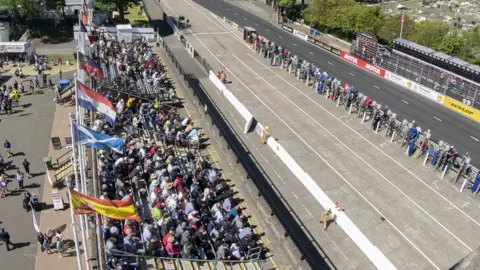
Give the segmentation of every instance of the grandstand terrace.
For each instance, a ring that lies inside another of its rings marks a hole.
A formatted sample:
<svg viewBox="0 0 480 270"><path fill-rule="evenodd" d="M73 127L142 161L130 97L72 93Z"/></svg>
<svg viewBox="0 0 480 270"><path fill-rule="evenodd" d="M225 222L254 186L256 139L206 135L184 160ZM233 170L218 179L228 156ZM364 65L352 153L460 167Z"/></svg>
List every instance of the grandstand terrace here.
<svg viewBox="0 0 480 270"><path fill-rule="evenodd" d="M117 41L105 34L100 38L97 55L101 60L104 76L100 91L108 97L117 109L117 122L114 128L107 126L101 115L97 115L93 123L94 129L124 137L126 150L123 156L113 152L98 151L98 174L102 199L120 199L129 194L134 197L141 222L111 220L104 217L102 229L106 263L109 270L120 265L137 265L150 269L261 269L265 256L263 246L250 221L247 210L238 193L232 190L232 183L222 175L222 170L213 163L206 152L204 143L207 139L198 126L177 107L178 99L174 85L167 75L166 70L145 42L137 41L131 44Z"/></svg>

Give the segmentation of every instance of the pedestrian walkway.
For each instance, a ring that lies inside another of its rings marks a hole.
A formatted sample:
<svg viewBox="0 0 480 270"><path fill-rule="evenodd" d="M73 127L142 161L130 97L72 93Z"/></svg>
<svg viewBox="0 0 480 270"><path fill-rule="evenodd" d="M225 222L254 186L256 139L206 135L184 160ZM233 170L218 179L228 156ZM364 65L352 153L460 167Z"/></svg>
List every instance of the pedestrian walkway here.
<svg viewBox="0 0 480 270"><path fill-rule="evenodd" d="M77 261L72 226L71 213L68 205L67 188L59 189L57 195L61 196L65 204L64 210L55 211L53 207L52 192L53 188L48 179L48 175L46 175L44 183L44 192L41 201L48 205L48 209L41 211L39 226L41 232L46 232L48 228L54 230L60 229L63 233L65 237L65 245L66 249L61 258L56 254L49 255L45 252L41 252L39 244L36 265L35 269L41 270L46 269L50 270L77 269ZM53 127L51 137L59 137L62 143L62 148L59 150L54 150L51 143L49 147L49 155L52 159L53 165L56 165L58 159L60 158L59 162L70 156L71 149L66 148L64 138L71 136L70 126L69 113L75 111L75 106L68 107L57 105L54 116ZM79 238L79 244L83 245L79 225L79 219L77 215L77 234ZM85 270L85 260L83 256L83 248L80 246L81 258ZM55 181L54 170L48 172L53 181ZM55 241L52 241L52 246L55 246ZM53 247L51 251L57 251ZM90 242L87 239L87 244Z"/></svg>

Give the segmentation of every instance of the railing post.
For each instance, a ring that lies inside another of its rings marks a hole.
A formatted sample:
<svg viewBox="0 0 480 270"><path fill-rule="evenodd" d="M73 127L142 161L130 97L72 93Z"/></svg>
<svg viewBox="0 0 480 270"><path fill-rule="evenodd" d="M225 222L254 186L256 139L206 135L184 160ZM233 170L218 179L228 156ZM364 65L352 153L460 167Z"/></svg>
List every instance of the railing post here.
<svg viewBox="0 0 480 270"><path fill-rule="evenodd" d="M426 156L423 163L423 166L425 166L427 162L429 156L429 152L427 150Z"/></svg>
<svg viewBox="0 0 480 270"><path fill-rule="evenodd" d="M336 107L339 107L339 103L340 103L341 96L339 95L337 102ZM362 121L362 123L363 123L363 122Z"/></svg>

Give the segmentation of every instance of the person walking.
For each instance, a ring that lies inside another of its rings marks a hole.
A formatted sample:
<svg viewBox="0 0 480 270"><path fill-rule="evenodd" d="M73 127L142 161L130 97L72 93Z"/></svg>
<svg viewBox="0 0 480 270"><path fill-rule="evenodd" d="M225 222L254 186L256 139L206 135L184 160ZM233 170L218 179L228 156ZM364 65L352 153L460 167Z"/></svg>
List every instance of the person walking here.
<svg viewBox="0 0 480 270"><path fill-rule="evenodd" d="M7 189L7 183L3 174L4 173L0 173L0 197L3 198L5 197Z"/></svg>
<svg viewBox="0 0 480 270"><path fill-rule="evenodd" d="M42 75L43 82L43 86L44 88L47 87L47 75L45 74Z"/></svg>
<svg viewBox="0 0 480 270"><path fill-rule="evenodd" d="M38 232L37 236L37 240L40 245L42 253L46 250L45 249L43 245L44 241L46 238L42 232Z"/></svg>
<svg viewBox="0 0 480 270"><path fill-rule="evenodd" d="M36 75L34 78L35 83L35 87L38 88L42 87L40 85L38 76Z"/></svg>
<svg viewBox="0 0 480 270"><path fill-rule="evenodd" d="M14 248L14 244L10 241L10 236L8 232L6 232L4 228L1 228L0 231L0 240L1 240L6 244L6 248L8 252L9 251ZM10 248L11 247L13 248Z"/></svg>
<svg viewBox="0 0 480 270"><path fill-rule="evenodd" d="M327 208L322 214L320 223L323 225L323 230L326 231L328 224L330 220L331 213L331 209L329 208Z"/></svg>
<svg viewBox="0 0 480 270"><path fill-rule="evenodd" d="M28 175L29 179L33 177L32 176L30 172L30 162L25 158L22 164L23 169L27 175Z"/></svg>
<svg viewBox="0 0 480 270"><path fill-rule="evenodd" d="M57 251L59 255L59 257L63 257L62 252L63 254L64 248L64 236L59 229L58 231L57 229L56 236L56 241L57 239L56 245Z"/></svg>
<svg viewBox="0 0 480 270"><path fill-rule="evenodd" d="M6 139L3 146L5 151L7 152L8 156L8 157L12 157L11 148L11 143L7 140Z"/></svg>
<svg viewBox="0 0 480 270"><path fill-rule="evenodd" d="M22 190L23 188L23 184L24 176L22 172L18 169L16 173L16 179L18 182L18 189L16 190Z"/></svg>
<svg viewBox="0 0 480 270"><path fill-rule="evenodd" d="M47 252L47 255L50 255L52 253L51 250L51 242L49 238L45 236L44 237L42 244L42 248Z"/></svg>

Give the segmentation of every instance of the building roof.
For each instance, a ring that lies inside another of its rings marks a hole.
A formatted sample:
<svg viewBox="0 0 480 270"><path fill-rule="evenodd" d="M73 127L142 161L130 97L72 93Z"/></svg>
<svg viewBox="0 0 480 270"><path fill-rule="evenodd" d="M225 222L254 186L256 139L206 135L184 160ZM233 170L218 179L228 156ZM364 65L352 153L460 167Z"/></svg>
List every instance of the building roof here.
<svg viewBox="0 0 480 270"><path fill-rule="evenodd" d="M437 51L423 46L408 40L398 38L394 40L394 44L397 44L401 46L404 46L412 48L420 52L449 62L454 65L456 65L463 68L472 70L476 72L480 72L480 67L476 65L467 62L460 59Z"/></svg>

